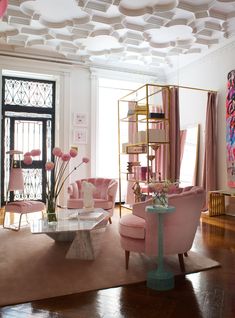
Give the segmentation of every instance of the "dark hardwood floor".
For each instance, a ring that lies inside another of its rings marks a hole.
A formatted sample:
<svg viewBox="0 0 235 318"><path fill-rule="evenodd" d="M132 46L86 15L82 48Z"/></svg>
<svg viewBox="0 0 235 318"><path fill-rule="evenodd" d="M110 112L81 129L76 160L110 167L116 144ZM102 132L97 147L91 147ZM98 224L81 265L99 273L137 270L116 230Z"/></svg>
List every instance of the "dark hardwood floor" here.
<svg viewBox="0 0 235 318"><path fill-rule="evenodd" d="M175 283L175 288L169 291L159 292L148 289L144 283L77 294L10 306L0 308L0 318L27 318L31 317L44 318L59 318L63 317L70 318L89 318L102 317L106 318L119 317L125 317L132 318L145 317L149 318L154 317L166 318L171 317L192 318L196 317L211 318L235 318L235 217L229 216L225 216L209 217L203 214L197 233L193 247L193 250L197 251L220 262L222 267L182 277L177 277Z"/></svg>

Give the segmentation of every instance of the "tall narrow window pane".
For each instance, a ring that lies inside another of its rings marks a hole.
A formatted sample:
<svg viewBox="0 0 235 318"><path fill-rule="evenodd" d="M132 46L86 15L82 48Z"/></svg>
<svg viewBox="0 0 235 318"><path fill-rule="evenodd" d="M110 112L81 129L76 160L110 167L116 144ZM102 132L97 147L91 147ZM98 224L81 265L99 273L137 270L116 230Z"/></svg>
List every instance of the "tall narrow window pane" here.
<svg viewBox="0 0 235 318"><path fill-rule="evenodd" d="M98 135L97 158L97 177L118 178L119 174L118 151L118 99L126 95L141 85L140 83L136 83L127 81L104 79L106 78L99 78L99 93L98 116Z"/></svg>

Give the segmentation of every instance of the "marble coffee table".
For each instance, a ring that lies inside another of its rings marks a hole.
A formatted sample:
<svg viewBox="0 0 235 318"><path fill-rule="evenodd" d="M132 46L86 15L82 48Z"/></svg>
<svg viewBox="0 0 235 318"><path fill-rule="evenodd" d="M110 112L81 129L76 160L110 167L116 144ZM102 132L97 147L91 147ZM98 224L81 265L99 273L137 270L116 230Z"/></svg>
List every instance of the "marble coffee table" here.
<svg viewBox="0 0 235 318"><path fill-rule="evenodd" d="M45 234L58 242L71 242L68 250L66 256L67 259L71 259L94 260L100 249L102 239L102 235L105 231L109 216L109 213L102 209L96 209L92 212L86 212L82 209L67 210L62 210L58 212L58 218L57 222L48 223L48 221L44 219L35 220L30 224L31 234ZM93 213L100 213L100 217L96 219L92 218ZM91 217L87 218L85 213L89 213Z"/></svg>

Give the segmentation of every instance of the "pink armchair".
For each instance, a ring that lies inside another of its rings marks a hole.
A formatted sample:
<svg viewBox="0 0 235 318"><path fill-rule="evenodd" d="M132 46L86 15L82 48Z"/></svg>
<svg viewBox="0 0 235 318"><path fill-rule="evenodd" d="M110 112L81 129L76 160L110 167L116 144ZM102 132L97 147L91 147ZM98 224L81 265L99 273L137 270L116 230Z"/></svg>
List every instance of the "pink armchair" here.
<svg viewBox="0 0 235 318"><path fill-rule="evenodd" d="M86 181L91 183L95 186L95 190L93 194L94 200L94 204L95 208L102 208L109 212L110 218L109 216L109 221L111 224L111 217L113 214L113 210L115 205L115 201L118 184L116 180L112 179L102 178L89 178L85 179L77 180L68 187L68 191L69 197L67 201L67 207L71 209L78 208L83 208L83 200L81 188L82 184L82 181Z"/></svg>
<svg viewBox="0 0 235 318"><path fill-rule="evenodd" d="M181 271L185 271L183 256L187 256L187 252L191 249L199 222L201 212L205 199L205 191L199 187L188 187L183 189L181 188L177 189L178 193L169 195L169 204L176 208L175 212L164 216L164 255L174 254L178 254ZM128 269L130 251L141 253L151 256L155 256L158 252L157 241L157 219L156 215L145 211L146 206L152 204L152 199L147 200L147 201L134 204L132 214L128 214L121 217L119 224L119 230L122 248L125 250L126 264L126 269Z"/></svg>

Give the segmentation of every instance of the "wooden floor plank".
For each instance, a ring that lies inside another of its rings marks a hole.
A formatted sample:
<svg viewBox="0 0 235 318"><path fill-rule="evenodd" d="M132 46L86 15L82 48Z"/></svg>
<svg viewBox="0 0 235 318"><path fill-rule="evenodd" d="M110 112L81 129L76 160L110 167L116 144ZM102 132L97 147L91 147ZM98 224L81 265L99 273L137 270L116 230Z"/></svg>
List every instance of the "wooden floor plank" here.
<svg viewBox="0 0 235 318"><path fill-rule="evenodd" d="M185 277L177 277L174 290L159 292L148 289L145 283L135 284L126 286L71 295L0 308L0 318L28 318L32 317L43 318L93 318L100 317L105 318L120 317L130 318L146 317L150 318L162 317L167 318L184 317L197 318L201 317L212 318L235 318L235 217L225 215L214 217L209 217L203 213L193 247L194 251L199 252L220 262L222 267L189 275Z"/></svg>

